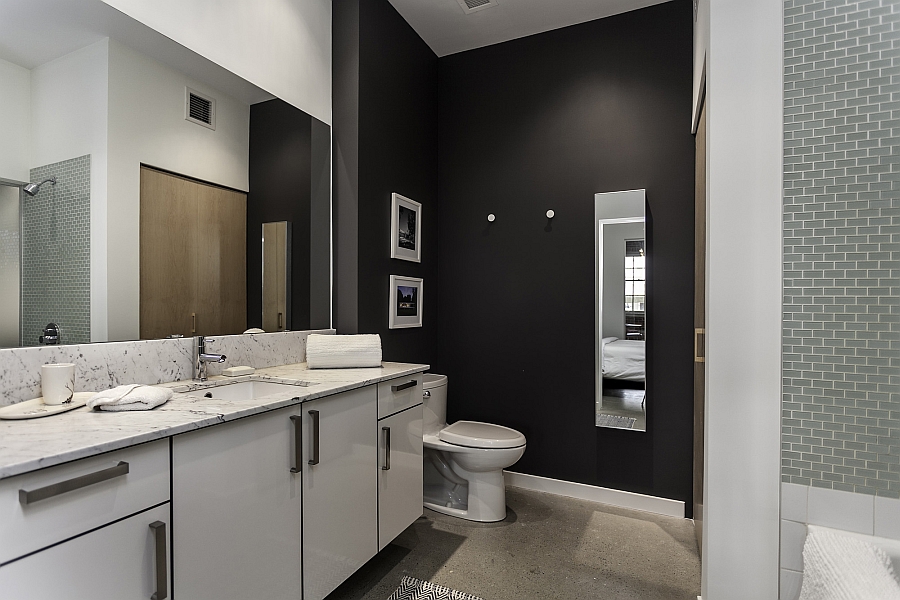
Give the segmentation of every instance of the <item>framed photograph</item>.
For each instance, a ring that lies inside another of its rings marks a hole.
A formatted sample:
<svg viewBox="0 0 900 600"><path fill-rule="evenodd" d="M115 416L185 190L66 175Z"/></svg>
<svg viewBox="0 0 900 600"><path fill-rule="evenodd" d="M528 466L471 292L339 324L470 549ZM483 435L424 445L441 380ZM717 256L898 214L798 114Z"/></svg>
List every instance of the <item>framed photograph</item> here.
<svg viewBox="0 0 900 600"><path fill-rule="evenodd" d="M393 329L399 328L422 327L423 279L394 275L390 275L389 328Z"/></svg>
<svg viewBox="0 0 900 600"><path fill-rule="evenodd" d="M394 192L392 198L392 207L391 258L406 260L421 263L421 204Z"/></svg>

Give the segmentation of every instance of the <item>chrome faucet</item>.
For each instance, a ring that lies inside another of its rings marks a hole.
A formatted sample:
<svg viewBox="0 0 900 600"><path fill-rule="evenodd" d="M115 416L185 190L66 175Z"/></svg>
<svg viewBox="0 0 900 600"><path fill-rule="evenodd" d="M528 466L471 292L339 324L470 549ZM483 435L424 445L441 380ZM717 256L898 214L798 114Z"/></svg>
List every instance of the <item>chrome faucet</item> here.
<svg viewBox="0 0 900 600"><path fill-rule="evenodd" d="M194 340L193 381L204 382L208 380L207 371L207 363L213 362L218 363L222 363L226 361L226 356L221 354L206 353L206 343L215 341L213 339L202 336L194 336Z"/></svg>

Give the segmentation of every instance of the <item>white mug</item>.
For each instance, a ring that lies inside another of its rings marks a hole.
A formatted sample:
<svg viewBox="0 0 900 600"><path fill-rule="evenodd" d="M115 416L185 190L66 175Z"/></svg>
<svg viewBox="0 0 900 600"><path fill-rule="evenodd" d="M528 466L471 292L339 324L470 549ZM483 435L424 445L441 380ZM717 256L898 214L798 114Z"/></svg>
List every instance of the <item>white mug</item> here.
<svg viewBox="0 0 900 600"><path fill-rule="evenodd" d="M42 364L41 371L42 378L41 385L44 404L51 405L60 405L71 401L74 395L75 371L75 365L71 363Z"/></svg>

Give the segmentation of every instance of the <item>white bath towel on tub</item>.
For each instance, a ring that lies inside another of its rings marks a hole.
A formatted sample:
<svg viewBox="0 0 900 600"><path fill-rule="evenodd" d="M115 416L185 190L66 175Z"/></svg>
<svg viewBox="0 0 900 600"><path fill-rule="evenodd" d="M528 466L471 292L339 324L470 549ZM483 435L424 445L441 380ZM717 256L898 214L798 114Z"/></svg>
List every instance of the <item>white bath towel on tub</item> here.
<svg viewBox="0 0 900 600"><path fill-rule="evenodd" d="M343 335L332 335L310 334L307 339L307 364L309 369L341 368L380 367L382 359L382 348L379 334Z"/></svg>
<svg viewBox="0 0 900 600"><path fill-rule="evenodd" d="M150 410L168 401L173 395L172 389L135 384L128 384L100 392L88 399L86 403L89 408L104 411L127 411Z"/></svg>
<svg viewBox="0 0 900 600"><path fill-rule="evenodd" d="M800 600L900 600L900 586L890 560L883 550L872 543L815 526L808 526L808 535L803 549L804 571Z"/></svg>

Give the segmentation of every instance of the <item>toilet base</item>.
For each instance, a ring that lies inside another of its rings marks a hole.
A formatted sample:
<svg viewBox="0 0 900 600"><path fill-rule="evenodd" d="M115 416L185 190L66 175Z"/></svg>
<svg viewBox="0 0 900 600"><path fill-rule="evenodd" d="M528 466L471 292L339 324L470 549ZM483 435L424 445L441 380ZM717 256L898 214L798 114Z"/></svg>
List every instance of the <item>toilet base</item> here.
<svg viewBox="0 0 900 600"><path fill-rule="evenodd" d="M488 518L484 516L480 518L476 518L470 514L468 510L443 506L424 500L423 505L427 508L436 512L470 521L491 523L504 520L506 516L505 505L504 507L503 514L497 518Z"/></svg>
<svg viewBox="0 0 900 600"><path fill-rule="evenodd" d="M433 467L430 455L425 461L425 486L423 502L425 507L440 513L476 522L496 522L506 519L505 490L505 483L502 470L496 470L484 472L475 472L467 471L451 461L447 461L448 456L442 456L444 464L450 463L457 482L449 481ZM434 450L426 449L429 454Z"/></svg>

